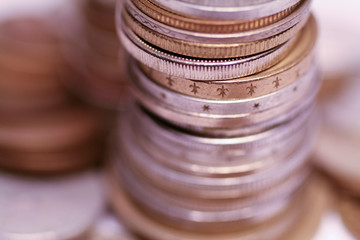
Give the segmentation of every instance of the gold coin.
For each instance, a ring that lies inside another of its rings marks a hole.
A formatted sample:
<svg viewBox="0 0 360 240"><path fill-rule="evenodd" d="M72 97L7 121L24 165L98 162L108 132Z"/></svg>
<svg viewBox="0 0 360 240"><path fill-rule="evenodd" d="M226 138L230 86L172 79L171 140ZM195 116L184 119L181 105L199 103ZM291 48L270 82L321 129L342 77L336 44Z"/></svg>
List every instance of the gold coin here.
<svg viewBox="0 0 360 240"><path fill-rule="evenodd" d="M273 15L261 18L250 20L244 21L221 21L207 20L196 18L189 16L184 16L171 12L164 8L157 5L151 0L132 0L135 6L147 15L157 21L170 26L181 29L191 31L197 32L214 33L226 33L241 32L261 28L272 24L275 22L279 21L292 13L295 8L300 4L298 3L291 7Z"/></svg>
<svg viewBox="0 0 360 240"><path fill-rule="evenodd" d="M309 21L300 34L293 47L285 58L277 64L267 70L245 77L230 80L212 81L195 81L178 77L171 76L148 67L139 62L139 66L143 69L150 79L176 92L195 97L214 100L226 100L254 98L269 94L279 90L293 83L307 73L310 68L314 65L314 54L313 50L315 45L317 34L317 27L314 18L310 17Z"/></svg>
<svg viewBox="0 0 360 240"><path fill-rule="evenodd" d="M170 52L186 56L198 58L215 59L235 58L243 56L247 56L266 51L284 43L295 36L305 24L307 20L307 17L292 27L276 35L261 40L250 42L244 42L224 44L220 43L199 43L177 39L165 35L154 31L148 28L139 22L124 9L122 12L122 16L124 21L139 37L155 46Z"/></svg>

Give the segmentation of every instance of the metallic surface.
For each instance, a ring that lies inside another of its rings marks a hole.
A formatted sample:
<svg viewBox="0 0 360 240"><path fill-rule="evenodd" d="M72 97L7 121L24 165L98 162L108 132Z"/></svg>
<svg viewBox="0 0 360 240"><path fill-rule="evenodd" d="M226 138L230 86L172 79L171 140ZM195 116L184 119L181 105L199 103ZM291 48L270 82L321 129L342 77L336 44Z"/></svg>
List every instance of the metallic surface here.
<svg viewBox="0 0 360 240"><path fill-rule="evenodd" d="M209 61L188 58L184 58L174 55L168 54L159 50L155 49L144 42L140 39L128 29L124 27L119 33L124 45L133 56L135 58L151 68L172 76L195 80L220 80L231 79L257 72L258 71L276 63L285 56L281 54L286 52L280 51L281 48L257 55L243 59L242 58L235 60L225 60ZM316 26L313 18L310 18L307 26L303 32L305 39L315 39L316 35ZM312 45L313 40L309 40L309 45ZM246 66L246 68L240 68L240 66Z"/></svg>
<svg viewBox="0 0 360 240"><path fill-rule="evenodd" d="M280 28L276 31L271 28L267 31L272 35L260 32L257 39L255 34L251 34L252 38L222 35L217 37L215 33L208 36L200 37L194 37L197 35L189 31L188 36L184 33L176 33L175 30L169 30L162 26L156 26L156 23L151 23L151 19L145 19L136 13L133 8L128 7L128 11L123 10L122 15L123 21L143 40L155 46L165 50L185 56L200 58L220 59L227 58L233 58L243 56L251 55L265 51L278 46L284 43L295 36L301 28L305 25L308 15L302 16L302 20L287 28ZM121 23L117 24L121 27Z"/></svg>
<svg viewBox="0 0 360 240"><path fill-rule="evenodd" d="M257 2L249 1L244 2L234 1L225 2L219 1L212 2L206 1L201 2L197 1L186 1L156 0L152 0L160 5L164 6L172 11L179 13L182 13L186 15L195 16L201 18L227 20L247 20L267 16L281 11L299 2L299 0L268 1L255 1Z"/></svg>
<svg viewBox="0 0 360 240"><path fill-rule="evenodd" d="M241 32L264 27L273 24L273 23L282 19L292 13L294 9L298 6L298 3L282 11L266 17L248 20L236 21L224 21L213 20L207 19L195 18L191 16L184 16L174 13L163 8L150 0L132 0L133 4L139 9L147 15L157 21L170 26L181 29L191 31L197 32L218 33L222 33Z"/></svg>
<svg viewBox="0 0 360 240"><path fill-rule="evenodd" d="M98 216L103 211L104 203L104 199L98 175L92 172L86 172L81 174L44 180L34 178L14 176L3 173L1 173L0 190L1 194L0 203L0 238L4 240L15 240L19 239L26 240L58 240L73 239L83 234L88 230Z"/></svg>

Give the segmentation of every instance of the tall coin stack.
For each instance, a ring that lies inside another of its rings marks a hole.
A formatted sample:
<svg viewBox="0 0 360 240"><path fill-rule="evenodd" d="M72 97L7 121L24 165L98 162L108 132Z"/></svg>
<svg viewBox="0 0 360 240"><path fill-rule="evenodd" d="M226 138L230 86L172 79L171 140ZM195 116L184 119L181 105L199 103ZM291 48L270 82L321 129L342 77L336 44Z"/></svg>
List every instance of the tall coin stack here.
<svg viewBox="0 0 360 240"><path fill-rule="evenodd" d="M124 75L126 69L127 55L118 40L116 30L114 19L115 9L115 0L87 0L82 2L77 16L78 28L71 32L67 41L67 45L65 55L72 78L69 78L68 85L79 97L97 106L109 109L115 109L124 107L124 103L128 95L128 90Z"/></svg>
<svg viewBox="0 0 360 240"><path fill-rule="evenodd" d="M316 215L312 204L321 202L324 198L313 179L309 180L310 169L307 158L313 143L316 127L314 99L320 85L320 79L314 55L314 47L317 36L316 22L310 13L310 0L273 1L267 0L254 1L126 0L118 9L116 14L118 31L121 41L132 57L129 66L129 77L132 91L136 99L131 113L121 123L117 137L118 143L114 149L109 181L111 202L126 224L141 235L151 239L291 239L289 231L296 225L309 224L309 215ZM318 221L319 217L313 217L311 221Z"/></svg>

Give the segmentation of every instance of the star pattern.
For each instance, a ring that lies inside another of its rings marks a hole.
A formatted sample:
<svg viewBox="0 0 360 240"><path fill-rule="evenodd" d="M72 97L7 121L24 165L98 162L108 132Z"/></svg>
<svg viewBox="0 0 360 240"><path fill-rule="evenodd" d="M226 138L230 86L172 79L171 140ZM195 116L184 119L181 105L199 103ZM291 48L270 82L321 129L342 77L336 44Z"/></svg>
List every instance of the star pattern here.
<svg viewBox="0 0 360 240"><path fill-rule="evenodd" d="M255 109L259 109L260 105L259 103L255 103L253 107Z"/></svg>
<svg viewBox="0 0 360 240"><path fill-rule="evenodd" d="M203 108L203 112L209 112L211 108L210 107L209 105L204 105Z"/></svg>

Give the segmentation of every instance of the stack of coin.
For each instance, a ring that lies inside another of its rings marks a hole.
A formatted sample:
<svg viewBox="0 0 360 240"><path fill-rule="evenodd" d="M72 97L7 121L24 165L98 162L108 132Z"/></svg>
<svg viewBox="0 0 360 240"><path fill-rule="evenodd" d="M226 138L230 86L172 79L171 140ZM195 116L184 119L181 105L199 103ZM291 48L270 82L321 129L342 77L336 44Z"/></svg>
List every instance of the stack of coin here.
<svg viewBox="0 0 360 240"><path fill-rule="evenodd" d="M101 151L101 141L104 131L102 126L103 120L100 116L100 112L82 105L73 105L46 111L39 114L30 114L26 117L18 118L8 118L5 116L0 119L0 166L6 169L32 173L46 173L63 172L83 168L99 160Z"/></svg>
<svg viewBox="0 0 360 240"><path fill-rule="evenodd" d="M307 159L314 140L317 119L314 115L314 100L320 84L320 79L313 51L317 35L316 21L309 13L309 1L235 1L230 2L214 0L204 1L182 0L173 1L159 0L126 0L119 8L116 15L120 39L133 58L130 62L129 73L132 90L139 104L134 103L132 111L119 127L118 144L113 151L112 174L110 181L112 202L117 210L128 212L122 216L124 221L141 234L152 239L235 239L255 233L254 239L264 239L261 234L266 234L266 239L280 239L303 214L310 189L305 183L310 171ZM147 219L152 219L153 230L142 227L141 223L149 224Z"/></svg>
<svg viewBox="0 0 360 240"><path fill-rule="evenodd" d="M127 49L140 63L132 65L132 88L138 101L149 110L174 124L202 132L206 129L241 128L248 131L257 131L283 122L285 117L290 118L309 106L319 86L319 82L316 78L317 71L314 62L313 50L317 34L315 21L312 17L308 18L309 1L294 1L295 5L274 16L265 17L259 13L253 23L244 20L232 21L232 28L239 27L239 33L219 33L215 32L205 33L176 28L157 21L156 19L166 19L174 14L169 10L169 15L153 19L140 10L141 3L154 3L150 5L159 10L158 1L127 1L122 11L118 13L119 36ZM227 21L203 20L216 29L229 27ZM185 32L190 40L181 40L177 52L170 52L178 37L184 37ZM263 7L276 5L285 6L267 0ZM241 10L245 11L244 6L239 8L240 17ZM197 54L188 53L189 48ZM209 43L213 41L222 43L215 44ZM240 26L250 24L247 28ZM189 4L194 7L198 5ZM235 46L231 41L236 42Z"/></svg>
<svg viewBox="0 0 360 240"><path fill-rule="evenodd" d="M72 73L73 77L67 83L72 90L83 99L91 103L104 108L115 109L123 106L128 94L127 86L124 75L127 59L127 55L121 46L117 37L114 18L115 8L115 0L85 0L81 6L80 16L78 29L71 33L70 40L67 45L65 54L67 59L69 69Z"/></svg>
<svg viewBox="0 0 360 240"><path fill-rule="evenodd" d="M59 61L59 44L49 25L41 19L31 18L24 18L20 19L12 19L1 23L0 30L0 107L1 115L13 114L23 112L37 111L52 108L64 104L68 99L66 93L58 79L56 74Z"/></svg>
<svg viewBox="0 0 360 240"><path fill-rule="evenodd" d="M359 92L360 90L360 73L357 76L345 77L334 82L337 86L337 92L322 103L323 124L314 153L314 159L319 167L335 179L337 184L357 195L360 196L360 172L359 174L360 163L359 159L360 153L359 145L360 139L360 106L357 104L360 100Z"/></svg>
<svg viewBox="0 0 360 240"><path fill-rule="evenodd" d="M67 94L60 79L62 70L60 45L57 37L47 17L33 17L18 19L11 19L1 24L0 31L0 124L0 167L10 170L32 173L45 173L64 172L82 168L92 164L99 159L102 146L102 140L105 133L103 127L104 119L101 111L75 101Z"/></svg>

